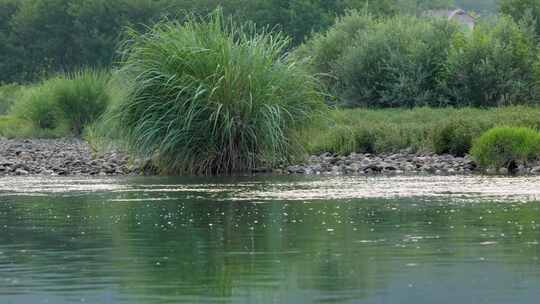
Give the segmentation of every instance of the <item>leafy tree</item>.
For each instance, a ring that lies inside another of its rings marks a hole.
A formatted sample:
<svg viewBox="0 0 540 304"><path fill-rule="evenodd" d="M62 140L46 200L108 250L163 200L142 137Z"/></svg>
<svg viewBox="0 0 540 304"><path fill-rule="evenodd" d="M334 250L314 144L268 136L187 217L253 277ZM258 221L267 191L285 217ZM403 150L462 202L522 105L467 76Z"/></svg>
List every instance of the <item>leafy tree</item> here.
<svg viewBox="0 0 540 304"><path fill-rule="evenodd" d="M4 74L14 74L15 70L14 66L18 58L13 54L17 54L16 53L11 42L10 27L9 22L11 17L15 12L17 8L17 0L0 0L0 41L3 43L0 43L0 71ZM0 75L0 84L3 79Z"/></svg>
<svg viewBox="0 0 540 304"><path fill-rule="evenodd" d="M181 19L191 12L204 16L221 5L225 15L233 16L236 22L254 21L258 26L281 30L292 38L293 46L298 45L315 32L323 32L333 24L336 16L342 16L349 8L368 13L374 16L385 16L403 13L414 14L420 10L446 7L453 4L453 0L204 0L12 0L0 0L0 38L2 42L0 46L0 82L25 82L62 71L69 71L85 66L110 66L114 61L117 47L125 27L129 26L141 30L164 17L171 19Z"/></svg>
<svg viewBox="0 0 540 304"><path fill-rule="evenodd" d="M532 21L534 27L537 35L540 35L540 0L501 0L499 9L501 13L510 16L517 22L524 20L527 21Z"/></svg>

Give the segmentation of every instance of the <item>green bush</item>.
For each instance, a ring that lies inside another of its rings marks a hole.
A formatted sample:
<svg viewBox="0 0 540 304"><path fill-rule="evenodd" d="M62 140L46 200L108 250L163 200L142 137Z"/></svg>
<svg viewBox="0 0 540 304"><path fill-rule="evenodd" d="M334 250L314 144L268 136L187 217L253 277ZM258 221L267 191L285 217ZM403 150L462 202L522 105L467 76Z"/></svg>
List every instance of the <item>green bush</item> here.
<svg viewBox="0 0 540 304"><path fill-rule="evenodd" d="M9 112L9 114L17 118L26 120L32 123L36 128L50 131L61 127L64 123L61 111L55 101L52 86L45 82L43 84L26 88L23 92L20 99L14 103Z"/></svg>
<svg viewBox="0 0 540 304"><path fill-rule="evenodd" d="M337 96L337 103L349 106L395 107L430 106L492 106L536 103L540 95L540 68L539 53L533 28L526 22L516 23L509 16L482 21L472 31L453 22L444 19L403 16L377 18L351 11L326 32L315 35L296 51L296 57L308 57L312 71L326 76L324 82L331 94Z"/></svg>
<svg viewBox="0 0 540 304"><path fill-rule="evenodd" d="M294 56L299 59L303 59L308 58L312 71L321 75L321 78L329 91L333 94L340 94L342 89L340 79L341 78L338 74L338 61L351 44L362 33L376 24L375 18L370 15L353 10L346 13L343 17L339 17L334 26L330 28L327 32L318 33L295 50Z"/></svg>
<svg viewBox="0 0 540 304"><path fill-rule="evenodd" d="M289 41L280 34L256 31L252 26L241 27L224 20L219 10L206 20L193 17L184 23L172 22L158 24L145 34L132 32L122 51L124 55L118 75L125 87L126 95L112 106L107 119L127 142L128 148L144 157L153 158L162 173L220 174L247 170L261 165L272 166L289 160L301 147L290 137L292 131L310 121L313 113L324 106L315 78L283 53Z"/></svg>
<svg viewBox="0 0 540 304"><path fill-rule="evenodd" d="M438 106L445 103L439 99L438 83L445 66L447 50L450 46L451 38L458 30L457 25L446 20L438 19L424 19L413 17L395 17L382 20L363 33L359 33L338 61L338 72L344 84L345 91L343 97L347 104L355 106L362 105L382 107L433 105Z"/></svg>
<svg viewBox="0 0 540 304"><path fill-rule="evenodd" d="M538 83L539 77L538 50L534 32L530 28L518 25L508 17L500 17L497 22L485 22L477 25L471 34L463 34L456 35L449 53L446 80L444 81L451 103L458 105L483 106L496 106L529 103L536 103L540 94Z"/></svg>
<svg viewBox="0 0 540 304"><path fill-rule="evenodd" d="M26 88L21 95L19 100L15 102L10 112L13 116L31 121L36 128L47 130L56 130L57 134L66 135L70 134L77 136L81 135L85 125L92 123L103 113L110 102L111 96L108 90L109 73L88 70L58 76L44 81L34 86Z"/></svg>
<svg viewBox="0 0 540 304"><path fill-rule="evenodd" d="M382 107L394 106L437 105L445 104L445 100L440 98L439 81L445 69L446 57L454 34L460 30L458 25L443 19L433 19L404 16L376 19L371 16L351 11L325 33L317 34L298 49L297 56L309 56L313 71L331 76L326 82L331 93L336 94L341 102L351 106L364 105Z"/></svg>
<svg viewBox="0 0 540 304"><path fill-rule="evenodd" d="M480 117L475 121L460 119L451 119L442 123L434 129L432 137L433 145L433 151L438 154L451 154L457 156L463 156L469 153L474 139L480 134L484 124Z"/></svg>
<svg viewBox="0 0 540 304"><path fill-rule="evenodd" d="M540 156L540 134L535 130L528 128L496 127L483 134L474 144L471 153L477 162L483 167L487 167L500 168L505 167L510 169L521 163L525 163Z"/></svg>
<svg viewBox="0 0 540 304"><path fill-rule="evenodd" d="M524 21L529 23L533 26L535 31L537 35L540 35L540 1L536 0L499 0L499 13L510 16L517 22L522 22Z"/></svg>
<svg viewBox="0 0 540 304"><path fill-rule="evenodd" d="M85 70L76 72L57 79L53 85L53 100L62 113L63 117L68 123L72 133L75 135L81 135L85 126L94 122L104 113L111 100L111 95L108 89L108 85L110 77L108 72L89 70Z"/></svg>

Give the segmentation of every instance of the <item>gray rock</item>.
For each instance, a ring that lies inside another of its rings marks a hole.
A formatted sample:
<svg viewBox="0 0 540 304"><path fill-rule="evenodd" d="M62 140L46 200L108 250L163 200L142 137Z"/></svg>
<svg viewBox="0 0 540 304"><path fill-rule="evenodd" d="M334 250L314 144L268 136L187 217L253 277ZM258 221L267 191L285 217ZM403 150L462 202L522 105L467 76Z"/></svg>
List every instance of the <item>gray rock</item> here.
<svg viewBox="0 0 540 304"><path fill-rule="evenodd" d="M311 167L312 171L316 172L320 172L323 171L322 165L320 164L316 164Z"/></svg>
<svg viewBox="0 0 540 304"><path fill-rule="evenodd" d="M29 175L29 172L23 169L19 169L21 168L15 170L15 175Z"/></svg>
<svg viewBox="0 0 540 304"><path fill-rule="evenodd" d="M488 168L487 170L486 168L486 173L489 174L496 174L497 172L498 171L494 168Z"/></svg>
<svg viewBox="0 0 540 304"><path fill-rule="evenodd" d="M291 166L287 168L288 172L292 174L304 174L306 171L304 167L302 166L297 165L295 166Z"/></svg>

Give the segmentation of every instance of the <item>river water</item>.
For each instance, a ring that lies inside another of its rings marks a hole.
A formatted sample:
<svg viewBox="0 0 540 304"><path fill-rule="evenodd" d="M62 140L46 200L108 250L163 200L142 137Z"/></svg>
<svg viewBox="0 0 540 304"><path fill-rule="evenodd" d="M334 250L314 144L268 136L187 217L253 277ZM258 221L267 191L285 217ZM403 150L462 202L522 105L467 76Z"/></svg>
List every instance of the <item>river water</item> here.
<svg viewBox="0 0 540 304"><path fill-rule="evenodd" d="M538 303L540 296L540 178L427 177L291 177L75 179L71 178L0 178L0 303L150 303L491 303Z"/></svg>

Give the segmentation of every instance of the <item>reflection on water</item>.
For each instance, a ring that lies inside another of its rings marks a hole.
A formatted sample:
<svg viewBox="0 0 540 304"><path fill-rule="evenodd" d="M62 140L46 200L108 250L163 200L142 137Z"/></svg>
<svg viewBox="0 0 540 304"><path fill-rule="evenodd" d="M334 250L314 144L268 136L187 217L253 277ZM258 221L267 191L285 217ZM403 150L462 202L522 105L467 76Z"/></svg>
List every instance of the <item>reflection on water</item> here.
<svg viewBox="0 0 540 304"><path fill-rule="evenodd" d="M540 293L539 243L540 239L540 179L527 178L432 177L356 178L266 178L207 179L135 178L113 179L0 179L0 303L356 303L537 303Z"/></svg>

